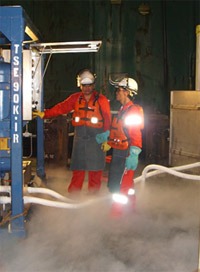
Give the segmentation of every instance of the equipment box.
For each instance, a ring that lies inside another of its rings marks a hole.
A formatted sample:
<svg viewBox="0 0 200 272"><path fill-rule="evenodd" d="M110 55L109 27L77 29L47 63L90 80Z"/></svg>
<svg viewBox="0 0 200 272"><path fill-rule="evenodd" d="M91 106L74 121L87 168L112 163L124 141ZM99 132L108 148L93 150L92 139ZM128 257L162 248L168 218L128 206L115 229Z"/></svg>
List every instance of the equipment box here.
<svg viewBox="0 0 200 272"><path fill-rule="evenodd" d="M200 91L172 91L171 94L170 117L170 137L169 160L169 164L172 166L178 166L192 163L200 161Z"/></svg>

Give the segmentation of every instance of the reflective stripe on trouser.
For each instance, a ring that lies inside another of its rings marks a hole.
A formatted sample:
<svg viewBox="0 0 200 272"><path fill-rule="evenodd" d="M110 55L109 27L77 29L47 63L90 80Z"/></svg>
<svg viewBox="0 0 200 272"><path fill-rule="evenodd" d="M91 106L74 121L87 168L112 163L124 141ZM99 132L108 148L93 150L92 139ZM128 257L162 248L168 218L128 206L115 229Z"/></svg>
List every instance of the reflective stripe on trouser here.
<svg viewBox="0 0 200 272"><path fill-rule="evenodd" d="M134 187L134 183L133 179L134 175L134 171L132 170L125 170L123 176L122 175L122 180L120 186L120 192L124 194L128 194L128 191L129 189Z"/></svg>
<svg viewBox="0 0 200 272"><path fill-rule="evenodd" d="M128 192L130 188L134 188L134 182L133 178L134 176L134 171L132 170L125 170L123 176L122 175L122 180L120 186L120 193L127 195L128 199L128 203L125 205L120 203L114 202L112 203L111 210L111 216L114 217L121 217L122 215L123 214L128 212L128 213L135 210L136 202L136 196L134 195L128 195Z"/></svg>
<svg viewBox="0 0 200 272"><path fill-rule="evenodd" d="M71 182L68 188L68 192L71 192L80 191L82 188L85 176L85 171L83 170L75 170L73 171L73 175L71 181ZM101 185L102 170L98 171L89 171L88 174L88 190L91 191L97 191L100 189Z"/></svg>
<svg viewBox="0 0 200 272"><path fill-rule="evenodd" d="M120 188L125 170L125 166L126 158L128 154L128 150L121 150L113 149L112 159L110 165L109 173L108 178L108 187L110 192L113 193L118 193L120 192Z"/></svg>

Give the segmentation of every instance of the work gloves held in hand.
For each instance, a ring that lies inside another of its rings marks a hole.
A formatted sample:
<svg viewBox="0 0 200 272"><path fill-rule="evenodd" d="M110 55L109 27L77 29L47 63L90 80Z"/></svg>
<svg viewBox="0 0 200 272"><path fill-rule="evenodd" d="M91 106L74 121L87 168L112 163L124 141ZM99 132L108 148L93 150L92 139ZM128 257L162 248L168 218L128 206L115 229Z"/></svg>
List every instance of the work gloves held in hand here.
<svg viewBox="0 0 200 272"><path fill-rule="evenodd" d="M141 149L140 148L135 146L131 146L130 148L129 155L126 159L125 165L126 169L131 170L135 170L137 168L138 162L138 157L141 151Z"/></svg>
<svg viewBox="0 0 200 272"><path fill-rule="evenodd" d="M102 133L97 134L96 136L96 140L98 144L102 144L101 147L101 149L105 152L106 152L111 148L107 143L108 138L110 134L110 131L108 130Z"/></svg>
<svg viewBox="0 0 200 272"><path fill-rule="evenodd" d="M102 133L97 134L96 136L96 140L98 144L100 144L106 142L107 142L108 136L110 135L110 131L108 130Z"/></svg>
<svg viewBox="0 0 200 272"><path fill-rule="evenodd" d="M102 143L101 148L104 152L106 152L110 150L111 148L111 147L107 142L103 142L105 143Z"/></svg>
<svg viewBox="0 0 200 272"><path fill-rule="evenodd" d="M44 112L38 111L34 111L32 112L32 116L33 118L40 117L42 120L44 116Z"/></svg>

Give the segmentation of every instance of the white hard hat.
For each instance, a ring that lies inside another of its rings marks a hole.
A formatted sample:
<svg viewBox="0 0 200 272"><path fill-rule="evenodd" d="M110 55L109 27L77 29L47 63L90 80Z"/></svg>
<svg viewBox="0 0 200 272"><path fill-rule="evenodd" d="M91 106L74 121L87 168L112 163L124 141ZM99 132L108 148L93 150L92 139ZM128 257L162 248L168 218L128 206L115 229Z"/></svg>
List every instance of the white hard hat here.
<svg viewBox="0 0 200 272"><path fill-rule="evenodd" d="M127 90L128 92L129 90L129 95L132 96L135 94L136 95L138 91L138 86L137 82L134 79L126 77L122 79L117 85L119 87L121 87Z"/></svg>
<svg viewBox="0 0 200 272"><path fill-rule="evenodd" d="M95 78L94 74L92 74L89 70L85 70L83 71L78 75L77 80L77 85L80 86L80 84L85 85L93 84L95 80Z"/></svg>

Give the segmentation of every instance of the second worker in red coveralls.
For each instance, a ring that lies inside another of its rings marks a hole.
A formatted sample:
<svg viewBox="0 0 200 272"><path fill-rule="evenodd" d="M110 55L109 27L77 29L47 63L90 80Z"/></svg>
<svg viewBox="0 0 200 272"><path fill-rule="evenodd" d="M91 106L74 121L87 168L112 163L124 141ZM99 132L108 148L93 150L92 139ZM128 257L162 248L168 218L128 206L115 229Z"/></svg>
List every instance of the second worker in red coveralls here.
<svg viewBox="0 0 200 272"><path fill-rule="evenodd" d="M89 192L94 192L99 191L101 184L102 172L105 165L105 154L100 145L105 142L109 134L111 119L109 100L103 95L98 93L95 89L95 75L87 69L86 69L79 73L77 80L81 91L71 95L62 102L59 103L50 109L46 109L43 113L35 114L43 118L50 118L69 113L69 112L73 111L72 120L72 124L75 128L71 162L70 168L73 172L72 178L68 188L68 192L76 192L81 190L82 188L85 176L85 171L88 171L88 188Z"/></svg>
<svg viewBox="0 0 200 272"><path fill-rule="evenodd" d="M128 200L134 204L135 200L134 191L134 182L133 180L134 176L134 172L138 165L138 157L141 151L142 147L142 135L141 131L143 128L143 109L138 105L134 104L133 98L137 93L138 87L137 82L133 79L128 77L124 77L120 82L115 83L111 82L111 84L114 84L116 88L116 100L121 103L121 107L118 113L113 118L110 131L110 135L108 139L108 143L113 149L112 158L110 166L108 181L108 187L110 192L114 194L115 193L121 195L126 196ZM120 203L114 202L113 205L113 213L120 211L121 212L123 207Z"/></svg>

